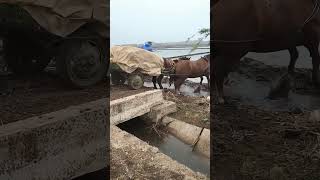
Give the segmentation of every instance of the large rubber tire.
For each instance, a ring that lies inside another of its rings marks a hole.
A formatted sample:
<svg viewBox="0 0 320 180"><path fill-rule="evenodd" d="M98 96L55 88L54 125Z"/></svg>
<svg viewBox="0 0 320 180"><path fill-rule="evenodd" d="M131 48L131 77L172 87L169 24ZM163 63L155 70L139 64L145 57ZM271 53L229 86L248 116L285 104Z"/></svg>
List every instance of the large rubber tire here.
<svg viewBox="0 0 320 180"><path fill-rule="evenodd" d="M94 85L103 80L106 76L108 66L107 62L105 58L105 49L102 44L96 41L85 39L74 39L63 42L60 46L57 57L57 71L64 80L74 86L78 88L85 88Z"/></svg>
<svg viewBox="0 0 320 180"><path fill-rule="evenodd" d="M50 57L48 52L40 43L33 40L27 37L22 37L16 36L18 37L11 38L4 41L4 58L10 69L16 74L23 75L30 74L34 74L42 72L50 62Z"/></svg>
<svg viewBox="0 0 320 180"><path fill-rule="evenodd" d="M139 89L143 86L144 82L143 76L139 74L131 74L133 75L129 75L128 81L128 85L131 86L129 87L135 90Z"/></svg>

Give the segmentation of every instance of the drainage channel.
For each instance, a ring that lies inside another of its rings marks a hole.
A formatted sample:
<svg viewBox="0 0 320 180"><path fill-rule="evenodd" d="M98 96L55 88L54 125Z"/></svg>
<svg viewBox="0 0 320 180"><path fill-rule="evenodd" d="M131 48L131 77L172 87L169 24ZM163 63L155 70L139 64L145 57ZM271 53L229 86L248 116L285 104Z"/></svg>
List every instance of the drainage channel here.
<svg viewBox="0 0 320 180"><path fill-rule="evenodd" d="M155 131L152 127L152 122L151 122L137 118L133 118L135 119L116 125L121 129L130 133L153 146L157 147L163 154L165 154L180 163L183 164L193 170L204 174L208 176L210 175L210 160L202 155L196 152L192 151L192 147L186 144L178 139L172 135L167 133L159 133Z"/></svg>
<svg viewBox="0 0 320 180"><path fill-rule="evenodd" d="M95 180L106 180L109 176L108 168L103 168L103 169L89 173L83 175L73 179L71 180L92 180L90 179Z"/></svg>

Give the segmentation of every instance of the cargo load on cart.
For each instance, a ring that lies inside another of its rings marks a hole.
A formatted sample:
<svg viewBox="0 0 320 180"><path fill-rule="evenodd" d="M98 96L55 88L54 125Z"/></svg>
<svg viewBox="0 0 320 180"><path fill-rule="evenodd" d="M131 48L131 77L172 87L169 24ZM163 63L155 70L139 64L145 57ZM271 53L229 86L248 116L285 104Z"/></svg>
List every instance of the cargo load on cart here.
<svg viewBox="0 0 320 180"><path fill-rule="evenodd" d="M136 89L140 89L143 85L145 76L157 76L161 75L163 68L163 58L156 54L145 50L140 48L128 46L114 46L110 48L111 78L112 84L124 84L126 80L128 80L128 84L131 88Z"/></svg>

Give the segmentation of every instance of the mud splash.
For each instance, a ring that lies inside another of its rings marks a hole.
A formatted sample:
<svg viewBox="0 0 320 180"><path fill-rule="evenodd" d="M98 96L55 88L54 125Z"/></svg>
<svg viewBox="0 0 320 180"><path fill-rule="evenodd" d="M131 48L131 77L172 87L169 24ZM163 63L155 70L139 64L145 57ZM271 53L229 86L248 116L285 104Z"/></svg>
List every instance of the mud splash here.
<svg viewBox="0 0 320 180"><path fill-rule="evenodd" d="M208 90L207 83L203 83L202 87L201 88L200 92L193 92L199 87L199 83L194 82L189 80L186 80L184 84L181 86L180 90L182 95L187 96L197 97L201 97L206 96L204 97L210 96L210 91ZM167 82L163 82L165 83L162 83L163 88L167 89L168 90L174 91L174 85L171 85L171 88ZM149 81L146 81L144 84L144 86L149 87L153 87L153 83ZM158 88L158 85L157 86Z"/></svg>
<svg viewBox="0 0 320 180"><path fill-rule="evenodd" d="M294 87L289 94L289 98L284 98L277 100L272 100L267 98L272 82L279 77L287 72L287 68L283 67L266 65L261 62L249 58L245 58L240 64L239 68L234 72L230 73L228 82L225 87L225 94L231 101L235 101L239 104L255 106L264 110L277 111L292 111L293 109L312 110L320 108L320 95L312 84L310 76L312 70L308 69L297 69L294 78Z"/></svg>
<svg viewBox="0 0 320 180"><path fill-rule="evenodd" d="M152 128L152 124L146 121L137 118L118 125L118 127L134 135L140 139L148 143L153 146L157 147L163 153L167 155L173 159L195 171L200 172L208 176L210 175L210 160L200 154L196 153L197 152L192 152L192 147L184 143L178 139L171 135L166 133L164 135L162 132L160 137Z"/></svg>

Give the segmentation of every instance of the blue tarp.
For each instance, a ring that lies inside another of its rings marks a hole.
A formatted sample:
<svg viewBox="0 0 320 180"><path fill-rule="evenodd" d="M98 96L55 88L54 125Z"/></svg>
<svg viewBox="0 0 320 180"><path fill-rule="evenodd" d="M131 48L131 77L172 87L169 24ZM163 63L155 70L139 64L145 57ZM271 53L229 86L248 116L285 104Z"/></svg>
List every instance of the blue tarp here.
<svg viewBox="0 0 320 180"><path fill-rule="evenodd" d="M147 42L148 43L146 43L143 45L139 47L148 51L151 51L152 53L153 49L151 44Z"/></svg>

